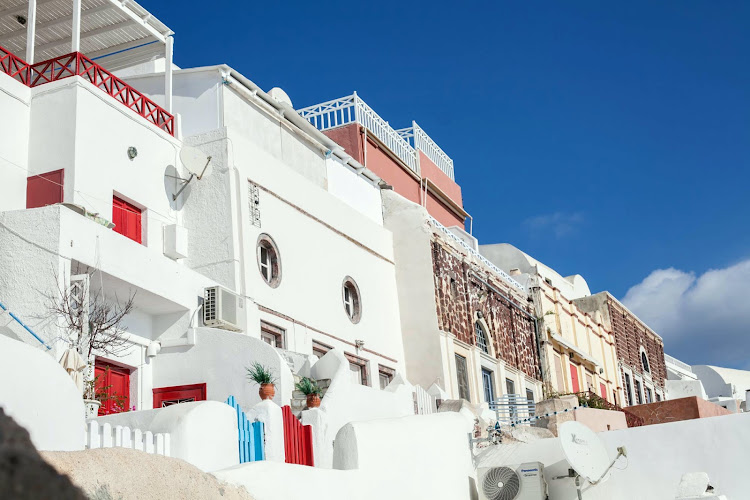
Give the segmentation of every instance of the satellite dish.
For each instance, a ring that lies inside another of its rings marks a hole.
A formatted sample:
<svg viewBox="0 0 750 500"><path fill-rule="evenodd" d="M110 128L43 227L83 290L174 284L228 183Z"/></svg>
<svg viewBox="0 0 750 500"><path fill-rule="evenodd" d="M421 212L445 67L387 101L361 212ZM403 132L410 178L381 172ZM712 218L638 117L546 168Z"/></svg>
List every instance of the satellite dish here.
<svg viewBox="0 0 750 500"><path fill-rule="evenodd" d="M625 447L617 447L618 453L614 460L610 460L609 455L603 443L590 428L576 421L570 421L562 424L559 429L559 438L565 457L575 473L571 476L563 476L553 479L561 479L565 477L574 477L579 499L581 498L582 479L593 485L608 480L610 471L620 456L628 456Z"/></svg>
<svg viewBox="0 0 750 500"><path fill-rule="evenodd" d="M212 157L205 154L199 149L191 146L183 146L179 155L181 162L188 172L201 180L204 175L211 175L208 170Z"/></svg>
<svg viewBox="0 0 750 500"><path fill-rule="evenodd" d="M268 95L278 102L287 104L293 108L292 102L290 98L286 92L282 89L278 87L273 87L268 93Z"/></svg>
<svg viewBox="0 0 750 500"><path fill-rule="evenodd" d="M212 157L209 155L205 155L202 151L197 148L189 146L183 146L179 156L183 165L190 175L186 180L179 177L174 177L177 181L182 182L182 187L176 193L172 195L172 200L176 201L178 196L185 190L194 178L200 179L211 174L209 167Z"/></svg>
<svg viewBox="0 0 750 500"><path fill-rule="evenodd" d="M559 438L567 461L577 474L589 482L593 483L601 480L608 470L610 459L604 444L590 428L576 421L570 421L562 424L559 431Z"/></svg>

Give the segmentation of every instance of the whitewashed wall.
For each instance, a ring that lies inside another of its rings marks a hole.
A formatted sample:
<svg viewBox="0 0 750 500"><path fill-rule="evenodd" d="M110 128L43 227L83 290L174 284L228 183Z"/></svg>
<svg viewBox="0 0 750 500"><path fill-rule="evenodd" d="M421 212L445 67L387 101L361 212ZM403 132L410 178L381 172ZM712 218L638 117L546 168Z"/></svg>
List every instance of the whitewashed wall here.
<svg viewBox="0 0 750 500"><path fill-rule="evenodd" d="M95 418L100 425L107 423L114 427L118 425L149 432L170 434L170 456L182 459L205 471L214 471L237 465L239 460L237 418L234 409L227 404L213 401L183 403L153 410L129 412Z"/></svg>
<svg viewBox="0 0 750 500"><path fill-rule="evenodd" d="M707 472L713 485L728 498L746 498L748 494L746 471L750 458L750 414L737 414L603 432L598 434L613 460L618 446L627 446L628 458L620 460L608 481L594 487L585 485L583 499L607 498L614 500L660 500L674 498L682 474L690 472ZM542 461L551 499L574 500L577 496L572 480L551 480L555 476L566 475L569 466L565 459L558 438L549 438L526 444L515 444L492 447L479 459L479 466L493 466L499 464L517 464L530 461Z"/></svg>
<svg viewBox="0 0 750 500"><path fill-rule="evenodd" d="M29 127L30 117L30 89L0 71L0 110L2 110L2 119L0 119L0 175L3 180L0 184L0 211L25 208L26 194L26 183L28 164Z"/></svg>
<svg viewBox="0 0 750 500"><path fill-rule="evenodd" d="M0 407L20 425L29 431L32 442L37 449L52 451L73 451L83 449L84 416L85 412L82 396L68 374L51 355L46 352L0 334L0 352L4 358L0 366Z"/></svg>

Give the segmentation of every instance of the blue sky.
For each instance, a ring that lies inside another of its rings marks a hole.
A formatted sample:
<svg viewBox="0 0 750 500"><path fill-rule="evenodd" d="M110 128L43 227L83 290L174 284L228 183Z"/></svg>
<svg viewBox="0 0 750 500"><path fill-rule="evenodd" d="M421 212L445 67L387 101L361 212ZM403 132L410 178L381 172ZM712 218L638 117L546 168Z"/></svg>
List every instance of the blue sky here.
<svg viewBox="0 0 750 500"><path fill-rule="evenodd" d="M185 0L177 11L173 2L142 2L176 32L175 62L182 67L227 63L266 89L284 87L297 108L349 94L354 90L397 129L415 119L453 158L467 209L474 217L474 233L483 243L510 242L562 273L584 275L593 291L607 290L629 301L645 319L658 324L679 355L694 363L708 361L686 340L701 332L685 333L687 317L696 312L688 298L708 270L726 270L750 259L750 173L747 168L750 149L750 67L748 63L750 3L736 1L614 2L273 2L262 5L216 0L210 3ZM741 339L749 349L750 312L741 328L735 320L717 329L735 328L709 362L719 363L730 350L727 343ZM680 314L668 323L654 305L666 295L665 304L678 299ZM694 277L683 287L665 287L664 277ZM723 364L743 367L748 360L735 357ZM651 274L670 269L681 274Z"/></svg>

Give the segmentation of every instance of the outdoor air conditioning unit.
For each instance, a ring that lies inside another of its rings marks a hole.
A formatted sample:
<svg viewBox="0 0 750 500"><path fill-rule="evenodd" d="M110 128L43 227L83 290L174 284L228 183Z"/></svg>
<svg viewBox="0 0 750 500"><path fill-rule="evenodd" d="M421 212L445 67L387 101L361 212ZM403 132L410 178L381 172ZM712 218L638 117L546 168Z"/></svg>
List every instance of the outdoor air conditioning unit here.
<svg viewBox="0 0 750 500"><path fill-rule="evenodd" d="M206 287L204 291L203 316L203 322L205 326L219 328L238 332L243 330L239 325L240 309L242 309L242 298L230 291L220 286Z"/></svg>
<svg viewBox="0 0 750 500"><path fill-rule="evenodd" d="M483 467L478 469L478 480L479 500L544 500L548 499L547 485L543 475L544 465L539 462L531 462L518 465L490 467Z"/></svg>

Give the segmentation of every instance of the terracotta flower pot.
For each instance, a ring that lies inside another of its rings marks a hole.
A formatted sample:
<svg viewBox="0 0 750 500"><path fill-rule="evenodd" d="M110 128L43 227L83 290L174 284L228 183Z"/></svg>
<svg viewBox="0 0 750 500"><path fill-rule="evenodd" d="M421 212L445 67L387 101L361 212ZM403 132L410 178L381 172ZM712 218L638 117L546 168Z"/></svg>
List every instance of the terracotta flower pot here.
<svg viewBox="0 0 750 500"><path fill-rule="evenodd" d="M275 388L274 384L260 384L259 395L261 400L272 399L275 394Z"/></svg>
<svg viewBox="0 0 750 500"><path fill-rule="evenodd" d="M308 408L316 408L320 407L321 401L320 397L315 394L311 394L306 396L307 403L306 403Z"/></svg>

